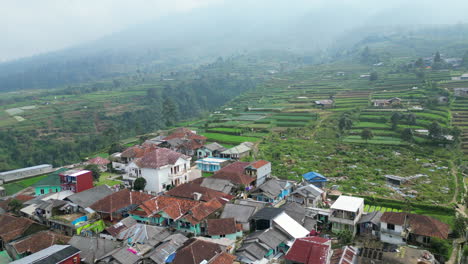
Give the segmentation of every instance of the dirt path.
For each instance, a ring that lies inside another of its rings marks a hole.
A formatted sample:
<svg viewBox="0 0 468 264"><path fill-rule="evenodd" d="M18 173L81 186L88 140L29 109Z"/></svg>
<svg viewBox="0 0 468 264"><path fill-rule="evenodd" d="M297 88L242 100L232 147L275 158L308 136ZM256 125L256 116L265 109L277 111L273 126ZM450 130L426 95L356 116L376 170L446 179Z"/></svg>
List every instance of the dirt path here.
<svg viewBox="0 0 468 264"><path fill-rule="evenodd" d="M451 164L451 168L452 166L451 173L453 175L455 183L455 190L454 195L452 199L449 203L458 203L457 199L458 193L458 188L459 186L457 174L458 174L458 171L454 165L452 161Z"/></svg>
<svg viewBox="0 0 468 264"><path fill-rule="evenodd" d="M319 112L319 121L314 129L314 131L311 136L311 138L314 138L318 130L321 126L323 122L324 121L328 119L328 117L333 113L324 111L323 112Z"/></svg>

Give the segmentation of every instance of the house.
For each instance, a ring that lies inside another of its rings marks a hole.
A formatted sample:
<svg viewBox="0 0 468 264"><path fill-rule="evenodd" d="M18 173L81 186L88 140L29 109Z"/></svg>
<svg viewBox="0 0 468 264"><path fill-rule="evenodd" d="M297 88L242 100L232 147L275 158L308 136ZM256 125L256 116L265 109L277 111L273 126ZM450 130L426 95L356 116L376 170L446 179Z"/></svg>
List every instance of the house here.
<svg viewBox="0 0 468 264"><path fill-rule="evenodd" d="M159 245L151 252L147 255L148 263L163 264L168 263L172 259L173 259L177 250L184 245L188 238L181 234L174 234L164 239L164 241Z"/></svg>
<svg viewBox="0 0 468 264"><path fill-rule="evenodd" d="M97 201L98 201L112 194L114 192L106 185L100 185L82 192L73 194L65 198L65 200L67 200L75 204L84 209L87 208Z"/></svg>
<svg viewBox="0 0 468 264"><path fill-rule="evenodd" d="M285 180L274 179L270 179L256 188L251 191L250 196L257 201L261 201L269 203L275 205L282 201L291 193L294 186L294 182Z"/></svg>
<svg viewBox="0 0 468 264"><path fill-rule="evenodd" d="M180 231L197 235L206 233L206 223L207 219L214 218L218 215L223 205L216 197L206 202L201 201L168 196L159 196L145 202L129 214L138 221L154 225L174 228Z"/></svg>
<svg viewBox="0 0 468 264"><path fill-rule="evenodd" d="M90 208L97 212L104 220L112 222L117 221L124 218L128 216L128 212L135 209L140 205L149 200L153 198L154 196L141 192L131 191L124 189L119 191L105 197L97 201L90 206Z"/></svg>
<svg viewBox="0 0 468 264"><path fill-rule="evenodd" d="M134 249L127 247L122 247L114 250L109 253L98 259L97 258L97 263L102 263L123 264L139 264L143 263L143 258L142 256L137 254L137 253Z"/></svg>
<svg viewBox="0 0 468 264"><path fill-rule="evenodd" d="M9 215L3 213L0 217L0 249L4 249L6 244L10 242L19 238L33 234L42 230L46 230L47 227L39 224L29 219L21 217L16 217Z"/></svg>
<svg viewBox="0 0 468 264"><path fill-rule="evenodd" d="M228 194L232 192L230 191L234 188L234 184L229 181L230 180L219 179L211 177L207 177L209 178L200 178L193 182L197 182L197 180L200 184L200 186L214 190L222 192Z"/></svg>
<svg viewBox="0 0 468 264"><path fill-rule="evenodd" d="M8 243L5 247L7 251L12 259L19 259L35 253L47 248L55 244L65 244L72 238L54 232L48 231L41 231L28 236Z"/></svg>
<svg viewBox="0 0 468 264"><path fill-rule="evenodd" d="M179 128L163 139L166 143L166 145L163 143L159 145L163 147L168 147L173 150L181 153L188 156L193 156L197 154L197 150L205 145L207 138L203 136L196 134L197 133L186 128Z"/></svg>
<svg viewBox="0 0 468 264"><path fill-rule="evenodd" d="M251 163L247 162L235 162L228 165L223 168L212 175L211 178L227 180L229 181L237 187L245 187L249 191L253 186L255 179L247 174L246 173L245 168Z"/></svg>
<svg viewBox="0 0 468 264"><path fill-rule="evenodd" d="M302 186L293 191L287 200L291 202L297 203L305 207L316 207L324 201L326 200L326 194L324 191L312 184L307 184L309 185Z"/></svg>
<svg viewBox="0 0 468 264"><path fill-rule="evenodd" d="M343 246L342 248L334 249L332 257L330 261L330 264L349 264L364 263L359 261L357 261L359 252L357 248L350 246ZM394 262L389 262L392 263Z"/></svg>
<svg viewBox="0 0 468 264"><path fill-rule="evenodd" d="M206 241L193 238L186 241L182 247L177 250L173 259L170 263L175 264L201 264L199 263L213 264L232 263L235 257L225 252L223 248L220 245Z"/></svg>
<svg viewBox="0 0 468 264"><path fill-rule="evenodd" d="M86 164L93 165L97 165L101 172L107 171L107 166L110 162L111 163L108 159L97 156L97 157L90 159L86 162Z"/></svg>
<svg viewBox="0 0 468 264"><path fill-rule="evenodd" d="M215 172L219 170L223 167L229 164L229 159L220 158L208 157L206 158L200 159L195 162L197 164L197 168L202 171L205 172Z"/></svg>
<svg viewBox="0 0 468 264"><path fill-rule="evenodd" d="M380 99L372 100L372 103L374 107L384 108L396 106L401 104L401 99L396 97L394 97L390 99Z"/></svg>
<svg viewBox="0 0 468 264"><path fill-rule="evenodd" d="M61 187L62 190L70 190L75 193L79 193L80 192L88 189L93 188L93 179L92 172L87 170L68 170L70 171L63 172L59 174Z"/></svg>
<svg viewBox="0 0 468 264"><path fill-rule="evenodd" d="M237 221L236 222L241 224L242 226L243 231L249 231L250 229L250 217L254 215L256 213L257 209L256 207L247 205L235 204L226 204L220 218L233 218Z"/></svg>
<svg viewBox="0 0 468 264"><path fill-rule="evenodd" d="M203 146L197 150L197 156L200 160L200 158L215 157L219 157L221 153L222 152L228 149L219 144L215 142L213 143L207 144Z"/></svg>
<svg viewBox="0 0 468 264"><path fill-rule="evenodd" d="M358 222L358 231L361 236L369 236L380 237L380 220L383 214L381 211L373 211L375 212L368 213L362 216L362 217Z"/></svg>
<svg viewBox="0 0 468 264"><path fill-rule="evenodd" d="M332 232L336 233L345 230L350 230L354 237L357 231L356 225L360 220L362 216L364 209L364 199L362 198L342 195L332 204L331 208L331 214L328 221L332 223Z"/></svg>
<svg viewBox="0 0 468 264"><path fill-rule="evenodd" d="M175 197L182 198L199 201L207 202L213 199L217 199L221 204L225 204L234 198L234 196L221 192L207 188L203 187L198 184L193 182L189 182L178 186L166 192L165 195Z"/></svg>
<svg viewBox="0 0 468 264"><path fill-rule="evenodd" d="M468 88L454 88L454 95L457 97L468 97ZM467 78L468 80L468 77Z"/></svg>
<svg viewBox="0 0 468 264"><path fill-rule="evenodd" d="M68 244L80 250L80 256L83 262L88 263L93 263L104 256L116 249L121 247L121 243L119 242L101 238L94 237L90 237L78 236L74 235L68 242Z"/></svg>
<svg viewBox="0 0 468 264"><path fill-rule="evenodd" d="M227 239L235 240L242 237L242 224L237 224L234 218L223 218L219 219L207 219L207 235L214 239L221 238L229 238Z"/></svg>
<svg viewBox="0 0 468 264"><path fill-rule="evenodd" d="M460 77L460 80L468 80L468 73L464 73L466 74L462 74Z"/></svg>
<svg viewBox="0 0 468 264"><path fill-rule="evenodd" d="M381 241L385 243L400 245L403 245L407 243L423 245L429 244L432 238L447 239L448 237L450 226L431 217L403 212L386 212L381 216L380 237Z"/></svg>
<svg viewBox="0 0 468 264"><path fill-rule="evenodd" d="M221 152L220 157L223 158L233 159L238 160L244 157L246 157L250 156L250 154L253 148L254 144L250 142L244 142L236 146Z"/></svg>
<svg viewBox="0 0 468 264"><path fill-rule="evenodd" d="M304 181L313 185L319 188L324 188L326 184L327 180L328 182L327 178L319 173L315 172L309 172L302 175Z"/></svg>
<svg viewBox="0 0 468 264"><path fill-rule="evenodd" d="M158 148L131 162L126 168L126 174L124 174L123 179L132 182L142 176L146 181L145 191L149 191L153 193L159 193L168 189L172 186L176 186L194 179L194 178L202 176L197 174L202 174L197 169L193 169L190 167L191 157L185 155L166 148Z"/></svg>
<svg viewBox="0 0 468 264"><path fill-rule="evenodd" d="M241 247L236 251L236 255L242 263L268 263L265 260L274 258L276 254L286 252L288 248L287 244L290 239L287 234L278 229L274 228L270 228L268 229L254 232L250 234L244 239Z"/></svg>
<svg viewBox="0 0 468 264"><path fill-rule="evenodd" d="M334 101L330 99L326 99L328 100L321 100L315 101L315 105L322 108L332 108L334 105Z"/></svg>
<svg viewBox="0 0 468 264"><path fill-rule="evenodd" d="M157 147L156 145L152 144L144 144L142 145L137 145L130 147L126 149L122 152L120 153L116 153L112 154L110 158L112 162L112 166L115 170L124 171L127 166L136 159L143 157L146 153L154 151Z"/></svg>
<svg viewBox="0 0 468 264"><path fill-rule="evenodd" d="M255 178L253 185L258 186L264 183L267 179L271 177L271 163L267 161L263 160L259 160L254 162L245 167L245 173L250 176L254 178Z"/></svg>
<svg viewBox="0 0 468 264"><path fill-rule="evenodd" d="M268 207L264 207L266 208L261 209L253 215L250 219L250 223L251 231L262 230L268 229L268 228L272 227L274 218L283 213L284 210L280 208Z"/></svg>
<svg viewBox="0 0 468 264"><path fill-rule="evenodd" d="M129 227L120 231L115 237L119 241L123 241L124 245L129 248L138 255L142 256L148 253L153 249L155 245L162 243L164 239L171 235L171 234L167 228L137 223Z"/></svg>
<svg viewBox="0 0 468 264"><path fill-rule="evenodd" d="M287 252L284 258L287 264L329 264L332 256L331 241L330 239L314 236L312 237L308 237L300 238L296 239L291 247Z"/></svg>
<svg viewBox="0 0 468 264"><path fill-rule="evenodd" d="M54 245L47 248L28 256L10 263L15 264L23 264L46 263L50 264L69 263L77 263L77 264L81 263L80 250L72 246L68 245Z"/></svg>
<svg viewBox="0 0 468 264"><path fill-rule="evenodd" d="M50 193L51 192L58 192L62 191L60 178L59 174L67 170L68 169L62 168L50 174L44 178L43 178L31 186L35 188L35 195L38 196Z"/></svg>

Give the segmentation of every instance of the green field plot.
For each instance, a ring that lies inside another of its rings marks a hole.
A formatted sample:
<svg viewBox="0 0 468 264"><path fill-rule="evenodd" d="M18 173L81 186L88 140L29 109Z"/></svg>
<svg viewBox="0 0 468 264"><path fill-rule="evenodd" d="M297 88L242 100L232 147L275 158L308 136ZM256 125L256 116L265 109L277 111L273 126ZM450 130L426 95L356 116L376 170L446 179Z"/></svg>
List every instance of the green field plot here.
<svg viewBox="0 0 468 264"><path fill-rule="evenodd" d="M356 135L357 136L347 136L343 141L347 143L364 143L373 144L394 145L406 145L407 143L403 141L399 138L382 136L376 136L375 135L373 139L367 141Z"/></svg>
<svg viewBox="0 0 468 264"><path fill-rule="evenodd" d="M391 126L388 124L383 123L369 122L360 122L353 126L355 128L388 128Z"/></svg>
<svg viewBox="0 0 468 264"><path fill-rule="evenodd" d="M42 176L38 176L22 180L17 181L10 183L4 184L3 186L5 189L7 193L7 195L12 195L26 188L31 186L40 180L48 176L49 175L40 175Z"/></svg>
<svg viewBox="0 0 468 264"><path fill-rule="evenodd" d="M214 133L202 133L203 136L207 137L209 141L213 141L215 142L222 143L239 144L245 142L256 142L260 140L259 138L255 137L237 136L224 134Z"/></svg>

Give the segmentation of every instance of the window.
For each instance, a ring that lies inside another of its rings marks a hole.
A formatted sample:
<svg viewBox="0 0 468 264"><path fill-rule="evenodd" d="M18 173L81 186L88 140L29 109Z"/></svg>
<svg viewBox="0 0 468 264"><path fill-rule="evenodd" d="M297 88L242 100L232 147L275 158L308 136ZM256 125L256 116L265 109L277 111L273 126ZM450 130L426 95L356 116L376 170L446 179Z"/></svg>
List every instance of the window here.
<svg viewBox="0 0 468 264"><path fill-rule="evenodd" d="M430 237L424 236L423 239L423 243L428 244L430 243Z"/></svg>
<svg viewBox="0 0 468 264"><path fill-rule="evenodd" d="M387 223L387 229L391 230L395 230L395 226L396 225L392 224Z"/></svg>
<svg viewBox="0 0 468 264"><path fill-rule="evenodd" d="M223 234L219 236L222 238L227 237L225 236L227 235Z"/></svg>
<svg viewBox="0 0 468 264"><path fill-rule="evenodd" d="M42 194L44 194L44 189L41 189L40 192Z"/></svg>

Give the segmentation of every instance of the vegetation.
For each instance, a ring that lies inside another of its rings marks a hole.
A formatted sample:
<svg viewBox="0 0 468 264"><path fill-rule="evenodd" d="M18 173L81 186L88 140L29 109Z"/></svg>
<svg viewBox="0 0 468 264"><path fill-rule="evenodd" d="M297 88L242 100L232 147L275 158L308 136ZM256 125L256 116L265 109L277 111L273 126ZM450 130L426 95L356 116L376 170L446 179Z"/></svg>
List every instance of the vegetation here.
<svg viewBox="0 0 468 264"><path fill-rule="evenodd" d="M84 167L85 170L88 170L92 172L93 179L95 180L99 180L101 172L98 166L98 165L93 164L89 164Z"/></svg>
<svg viewBox="0 0 468 264"><path fill-rule="evenodd" d="M138 178L134 181L133 186L134 190L138 191L143 190L144 190L145 186L146 186L146 182L145 178L141 177L139 178Z"/></svg>

